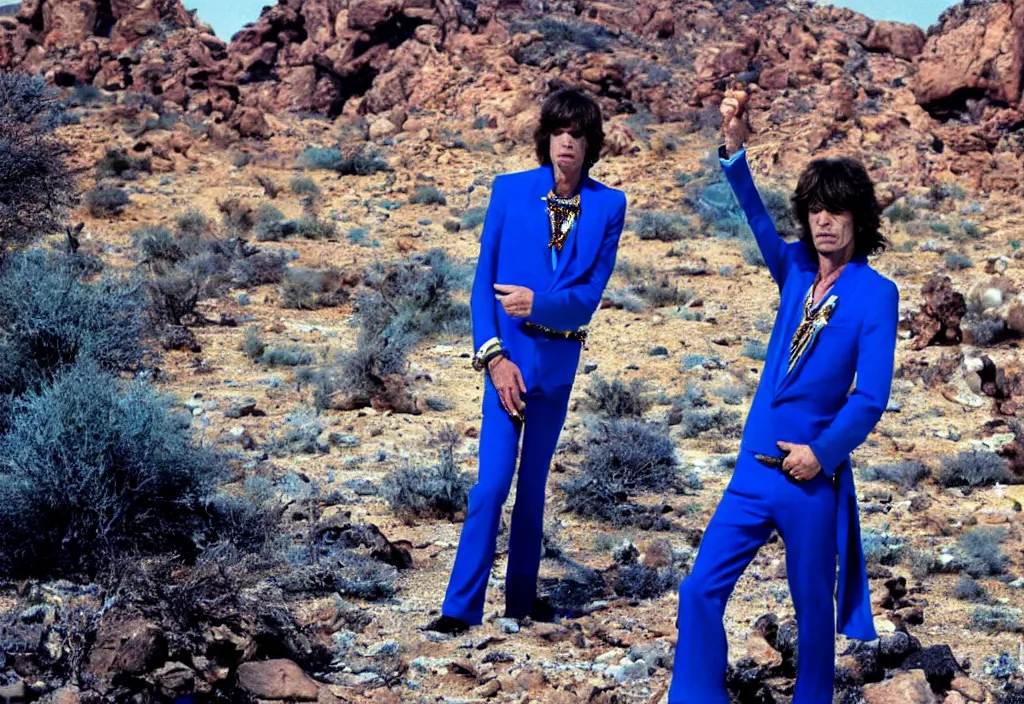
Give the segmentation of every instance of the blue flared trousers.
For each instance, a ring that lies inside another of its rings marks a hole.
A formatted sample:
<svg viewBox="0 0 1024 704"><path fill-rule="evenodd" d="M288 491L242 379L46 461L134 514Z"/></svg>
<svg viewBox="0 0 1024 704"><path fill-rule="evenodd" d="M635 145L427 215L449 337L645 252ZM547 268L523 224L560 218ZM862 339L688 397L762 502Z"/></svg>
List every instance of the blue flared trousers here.
<svg viewBox="0 0 1024 704"><path fill-rule="evenodd" d="M798 651L797 678L792 704L831 704L833 700L835 644L835 593L837 562L836 531L837 496L834 488L822 472L807 483L794 483L779 470L759 464L749 452L741 452L732 479L704 534L691 574L684 579L679 589L678 639L669 698L669 704L729 704L726 682L728 647L723 620L726 604L740 576L775 528L784 542L788 579L798 625Z"/></svg>
<svg viewBox="0 0 1024 704"><path fill-rule="evenodd" d="M516 499L512 515L505 588L507 613L514 617L525 617L532 610L537 592L537 581L541 552L546 485L549 469L566 416L571 386L565 386L552 390L530 390L525 396L525 423L520 427L513 423L502 407L493 384L485 377L482 426L480 437L478 479L469 496L468 509L441 613L475 625L481 623L486 589L494 557L502 508L508 496L519 459ZM519 451L520 437L522 441L521 460Z"/></svg>

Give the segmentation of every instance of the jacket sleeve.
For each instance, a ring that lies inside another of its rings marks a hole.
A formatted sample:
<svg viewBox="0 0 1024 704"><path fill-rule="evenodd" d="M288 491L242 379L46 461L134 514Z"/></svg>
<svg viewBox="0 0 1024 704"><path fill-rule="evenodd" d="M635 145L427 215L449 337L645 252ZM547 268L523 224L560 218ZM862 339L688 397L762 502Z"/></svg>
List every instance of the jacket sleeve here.
<svg viewBox="0 0 1024 704"><path fill-rule="evenodd" d="M619 241L624 224L626 208L625 194L619 193L619 201L613 208L611 217L607 223L599 253L585 282L548 293L535 292L532 309L528 318L531 322L558 330L574 330L589 323L600 303L605 288L615 266Z"/></svg>
<svg viewBox="0 0 1024 704"><path fill-rule="evenodd" d="M470 302L474 351L478 349L491 338L498 337L497 310L498 303L493 287L496 281L499 250L506 205L505 198L504 179L500 176L494 180L480 240L480 250L471 291Z"/></svg>
<svg viewBox="0 0 1024 704"><path fill-rule="evenodd" d="M765 207L754 183L745 154L745 149L741 149L730 158L721 160L723 171L742 209L769 271L781 290L791 261L793 244L787 244L779 235L769 213Z"/></svg>
<svg viewBox="0 0 1024 704"><path fill-rule="evenodd" d="M837 469L852 451L864 441L881 418L887 408L892 380L897 332L899 294L896 285L887 280L882 300L870 309L869 317L864 321L858 338L855 388L831 424L809 445L826 475L832 477Z"/></svg>

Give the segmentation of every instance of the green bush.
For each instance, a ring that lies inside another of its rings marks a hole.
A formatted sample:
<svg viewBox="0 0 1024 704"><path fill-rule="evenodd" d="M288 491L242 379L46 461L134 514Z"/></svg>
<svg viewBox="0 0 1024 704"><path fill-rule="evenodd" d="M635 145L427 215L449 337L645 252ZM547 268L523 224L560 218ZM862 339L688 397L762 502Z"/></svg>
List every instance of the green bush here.
<svg viewBox="0 0 1024 704"><path fill-rule="evenodd" d="M285 217L282 211L275 206L268 203L263 203L258 208L254 225L257 240L262 241L278 241L282 239L286 236L283 222Z"/></svg>
<svg viewBox="0 0 1024 704"><path fill-rule="evenodd" d="M626 383L617 377L609 383L603 377L596 375L591 378L590 386L585 390L587 397L584 403L586 409L603 417L616 419L627 418L641 418L650 408L652 403L646 383L641 379L635 378Z"/></svg>
<svg viewBox="0 0 1024 704"><path fill-rule="evenodd" d="M82 357L90 357L103 369L111 371L130 371L140 367L147 349L139 340L147 326L145 314L148 303L144 288L139 283L113 277L105 277L93 283L85 283L71 258L40 251L32 251L9 257L0 273L0 396L17 395L29 390L37 391L56 374ZM0 428L6 422L0 417Z"/></svg>
<svg viewBox="0 0 1024 704"><path fill-rule="evenodd" d="M965 486L970 487L987 486L997 483L1008 483L1011 478L1006 461L1001 457L992 452L971 451L960 453L956 455L944 457L937 475L937 481L944 487L958 487Z"/></svg>
<svg viewBox="0 0 1024 704"><path fill-rule="evenodd" d="M375 150L360 148L355 150L338 147L329 148L317 147L307 147L299 156L297 164L300 168L314 170L329 170L334 171L341 175L369 175L380 172L389 172L394 170L380 156Z"/></svg>
<svg viewBox="0 0 1024 704"><path fill-rule="evenodd" d="M128 193L121 189L113 186L99 186L86 193L85 202L89 212L94 217L106 217L120 214L131 201Z"/></svg>
<svg viewBox="0 0 1024 704"><path fill-rule="evenodd" d="M104 156L96 163L96 179L113 178L131 180L137 179L141 172L149 172L151 168L151 161L148 157L139 158L131 157L125 149L108 148Z"/></svg>
<svg viewBox="0 0 1024 704"><path fill-rule="evenodd" d="M690 220L677 214L653 211L640 212L631 227L640 240L653 240L665 242L678 241L694 235Z"/></svg>
<svg viewBox="0 0 1024 704"><path fill-rule="evenodd" d="M173 401L138 383L123 388L95 362L83 359L62 373L44 390L28 393L15 402L9 429L0 439L0 546L0 568L9 576L44 578L94 576L128 557L173 552L187 556L193 549L192 533L198 526L201 500L223 476L223 462L213 451L192 444L189 431L190 416L175 411Z"/></svg>
<svg viewBox="0 0 1024 704"><path fill-rule="evenodd" d="M429 467L414 467L407 465L390 473L385 478L381 487L381 493L388 503L392 511L407 518L416 517L444 518L453 521L457 514L464 512L468 505L468 495L473 483L470 475L459 468L454 458L455 438L445 434L441 443L438 463Z"/></svg>
<svg viewBox="0 0 1024 704"><path fill-rule="evenodd" d="M290 186L292 193L299 195L307 195L317 197L320 195L321 191L319 187L313 179L305 176L295 176L290 181Z"/></svg>
<svg viewBox="0 0 1024 704"><path fill-rule="evenodd" d="M447 201L443 193L436 186L418 186L409 200L409 204L440 205L447 205Z"/></svg>

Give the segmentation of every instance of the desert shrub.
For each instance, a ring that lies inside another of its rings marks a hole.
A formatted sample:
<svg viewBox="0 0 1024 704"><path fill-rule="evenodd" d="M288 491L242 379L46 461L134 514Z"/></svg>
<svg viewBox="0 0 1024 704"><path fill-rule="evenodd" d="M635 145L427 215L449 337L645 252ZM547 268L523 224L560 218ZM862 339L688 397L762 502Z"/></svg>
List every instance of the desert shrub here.
<svg viewBox="0 0 1024 704"><path fill-rule="evenodd" d="M320 442L319 437L325 428L322 421L314 414L305 409L301 409L286 416L286 425L282 432L272 438L268 443L268 452L272 455L280 457L298 454L325 454L329 452L329 445L325 442Z"/></svg>
<svg viewBox="0 0 1024 704"><path fill-rule="evenodd" d="M740 416L737 412L722 409L704 410L691 409L683 412L680 425L683 437L689 439L697 438L703 434L712 430L717 430L723 438L738 438L742 433L742 422Z"/></svg>
<svg viewBox="0 0 1024 704"><path fill-rule="evenodd" d="M740 386L734 385L728 385L717 388L714 393L728 405L740 405L746 397L746 389Z"/></svg>
<svg viewBox="0 0 1024 704"><path fill-rule="evenodd" d="M476 206L466 210L463 214L460 221L461 229L470 230L480 227L484 223L487 209L486 206Z"/></svg>
<svg viewBox="0 0 1024 704"><path fill-rule="evenodd" d="M115 186L98 186L86 193L84 202L93 217L108 217L120 214L131 201L127 192Z"/></svg>
<svg viewBox="0 0 1024 704"><path fill-rule="evenodd" d="M198 318L197 307L201 300L218 297L224 294L228 286L230 261L214 251L209 251L164 269L148 282L153 315L159 322L182 326L185 320Z"/></svg>
<svg viewBox="0 0 1024 704"><path fill-rule="evenodd" d="M747 340L744 344L742 351L742 355L750 359L758 361L766 361L768 350L767 344L758 340Z"/></svg>
<svg viewBox="0 0 1024 704"><path fill-rule="evenodd" d="M980 347L987 347L995 345L1011 337L1012 331L1002 319L989 318L968 314L964 322L963 329L971 343Z"/></svg>
<svg viewBox="0 0 1024 704"><path fill-rule="evenodd" d="M911 206L897 203L890 206L884 211L884 215L889 219L891 223L906 222L911 222L917 219L917 213Z"/></svg>
<svg viewBox="0 0 1024 704"><path fill-rule="evenodd" d="M447 205L447 201L443 193L436 186L418 186L408 200L410 204L439 205Z"/></svg>
<svg viewBox="0 0 1024 704"><path fill-rule="evenodd" d="M334 559L300 567L277 579L277 583L285 593L322 596L335 594L372 602L390 598L398 591L395 582L398 573L394 567L354 550L339 550L333 555Z"/></svg>
<svg viewBox="0 0 1024 704"><path fill-rule="evenodd" d="M971 487L986 486L998 483L1008 483L1011 477L1005 460L992 452L970 451L944 457L937 475L937 480L942 486L949 487L967 486Z"/></svg>
<svg viewBox="0 0 1024 704"><path fill-rule="evenodd" d="M635 378L626 383L617 378L608 383L603 377L594 375L586 391L585 406L589 411L608 418L641 418L650 408L652 404L646 383L641 379Z"/></svg>
<svg viewBox="0 0 1024 704"><path fill-rule="evenodd" d="M424 256L419 256L387 265L378 265L371 268L365 280L370 292L359 301L357 319L362 323L371 318L378 318L372 327L379 327L387 320L382 329L385 337L409 335L414 341L440 333L465 334L469 332L469 307L455 301L452 294L468 287L472 273L467 267L455 264L444 250L432 249Z"/></svg>
<svg viewBox="0 0 1024 704"><path fill-rule="evenodd" d="M343 176L350 175L369 175L380 172L389 172L393 170L380 156L376 150L360 147L356 149L337 147L330 148L316 147L307 147L298 157L297 166L304 169L317 170L329 170L334 171Z"/></svg>
<svg viewBox="0 0 1024 704"><path fill-rule="evenodd" d="M573 563L565 576L559 579L548 577L541 579L541 589L547 602L557 613L570 617L581 615L588 609L593 602L605 597L608 587L604 575L600 571Z"/></svg>
<svg viewBox="0 0 1024 704"><path fill-rule="evenodd" d="M297 195L307 195L315 197L319 196L321 192L320 188L312 178L304 176L294 176L290 181L290 188L292 192Z"/></svg>
<svg viewBox="0 0 1024 704"><path fill-rule="evenodd" d="M133 233L133 243L142 256L142 263L148 264L152 263L159 264L165 263L174 264L184 260L188 256L186 252L176 239L173 233L167 227L147 227Z"/></svg>
<svg viewBox="0 0 1024 704"><path fill-rule="evenodd" d="M247 554L256 554L282 548L286 533L282 530L281 519L284 506L278 499L269 481L249 477L240 491L233 491L223 487L205 499L201 516L203 520L203 536L211 544L226 543ZM205 549L209 555L209 545Z"/></svg>
<svg viewBox="0 0 1024 704"><path fill-rule="evenodd" d="M967 575L962 575L954 590L954 597L959 600L977 603L985 603L989 601L989 596L985 588L973 578Z"/></svg>
<svg viewBox="0 0 1024 704"><path fill-rule="evenodd" d="M286 236L285 229L283 224L285 216L277 207L268 203L264 203L259 206L257 211L253 228L259 241L278 241L282 239Z"/></svg>
<svg viewBox="0 0 1024 704"><path fill-rule="evenodd" d="M617 595L632 599L651 599L677 587L682 578L680 572L672 567L653 568L639 563L635 563L623 567L617 570L612 586Z"/></svg>
<svg viewBox="0 0 1024 704"><path fill-rule="evenodd" d="M290 346L286 347L267 347L258 359L259 362L270 367L285 366L294 366L309 365L315 363L315 356L312 351L296 346Z"/></svg>
<svg viewBox="0 0 1024 704"><path fill-rule="evenodd" d="M960 271L974 266L973 262L970 258L963 254L955 252L946 253L945 264L947 269L953 271Z"/></svg>
<svg viewBox="0 0 1024 704"><path fill-rule="evenodd" d="M665 242L678 241L693 236L693 232L690 220L677 214L657 211L644 211L640 213L630 227L640 240L653 240Z"/></svg>
<svg viewBox="0 0 1024 704"><path fill-rule="evenodd" d="M285 254L280 252L260 252L235 259L232 263L229 270L229 277L232 284L242 288L249 288L266 284L276 284L281 282L284 278L287 267L287 258Z"/></svg>
<svg viewBox="0 0 1024 704"><path fill-rule="evenodd" d="M680 290L677 285L671 282L668 276L656 278L651 271L652 277L643 283L638 283L631 286L632 292L642 297L655 308L670 306L686 305L695 297L693 291L687 290Z"/></svg>
<svg viewBox="0 0 1024 704"><path fill-rule="evenodd" d="M55 232L64 224L67 215L76 202L74 178L65 160L70 152L66 144L36 123L21 124L5 112L14 106L0 104L0 168L0 256L14 249L21 248L41 236ZM0 87L4 84L10 74L0 71ZM45 122L51 118L38 115L38 121Z"/></svg>
<svg viewBox="0 0 1024 704"><path fill-rule="evenodd" d="M976 223L966 220L965 220L960 223L962 237L969 239L978 239L982 235L980 227Z"/></svg>
<svg viewBox="0 0 1024 704"><path fill-rule="evenodd" d="M245 355L250 359L257 362L266 349L266 345L260 337L258 329L251 325L246 331L244 340L242 344L242 349Z"/></svg>
<svg viewBox="0 0 1024 704"><path fill-rule="evenodd" d="M12 129L14 125L27 126L44 133L51 132L61 126L74 123L75 119L68 111L68 104L59 91L48 85L43 76L19 72L3 71L0 75L0 122L6 123L4 129Z"/></svg>
<svg viewBox="0 0 1024 704"><path fill-rule="evenodd" d="M889 482L898 485L901 491L905 492L916 487L924 479L929 477L931 473L927 466L919 461L906 461L897 463L873 466L864 471L865 479Z"/></svg>
<svg viewBox="0 0 1024 704"><path fill-rule="evenodd" d="M972 577L999 575L1005 571L1008 561L1007 555L1002 552L1000 545L1007 535L1002 528L984 526L973 529L961 535L958 541L958 553L956 565Z"/></svg>
<svg viewBox="0 0 1024 704"><path fill-rule="evenodd" d="M335 269L321 270L299 267L291 267L286 270L281 291L281 306L285 308L309 310L335 306L348 300L349 294L343 287L341 273Z"/></svg>
<svg viewBox="0 0 1024 704"><path fill-rule="evenodd" d="M249 204L236 197L231 197L217 203L218 210L221 214L224 229L233 236L240 236L246 234L254 227L256 214Z"/></svg>
<svg viewBox="0 0 1024 704"><path fill-rule="evenodd" d="M137 158L130 156L125 149L108 148L105 154L97 163L95 168L97 180L108 178L131 180L137 179L141 172L149 172L151 168L151 162L149 158Z"/></svg>
<svg viewBox="0 0 1024 704"><path fill-rule="evenodd" d="M692 489L698 484L689 476L684 478L680 475L673 442L663 427L637 421L625 420L600 421L591 428L585 446L585 455L579 474L560 485L566 494L566 509L585 517L608 521L616 525L636 524L644 511L628 501L629 497L645 492L659 492L671 489L684 490L688 480Z"/></svg>
<svg viewBox="0 0 1024 704"><path fill-rule="evenodd" d="M865 560L868 564L886 565L890 566L898 564L903 560L907 549L904 541L890 533L873 529L868 529L862 532L861 539Z"/></svg>
<svg viewBox="0 0 1024 704"><path fill-rule="evenodd" d="M1024 632L1024 611L1016 607L1000 605L978 605L973 611L969 625L972 629L990 633L1010 632L1015 633Z"/></svg>
<svg viewBox="0 0 1024 704"><path fill-rule="evenodd" d="M73 364L81 357L90 357L104 370L117 371L135 370L141 363L147 349L139 341L146 327L144 313L147 303L144 289L140 284L119 278L105 277L93 283L81 281L81 272L69 258L40 251L31 251L9 257L0 273L0 394L19 394L26 390L36 390L64 367Z"/></svg>
<svg viewBox="0 0 1024 704"><path fill-rule="evenodd" d="M742 253L745 262L751 266L760 267L765 267L766 265L763 255L759 247L756 243L748 243L743 246Z"/></svg>
<svg viewBox="0 0 1024 704"><path fill-rule="evenodd" d="M117 381L92 360L81 360L56 377L51 385L38 392L29 392L15 402L9 429L0 439L0 528L5 540L0 545L0 563L6 574L37 577L93 575L124 556L173 551L188 555L200 500L221 477L222 461L213 451L192 445L188 429L191 417L174 411L174 400L157 394L139 382L122 389Z"/></svg>
<svg viewBox="0 0 1024 704"><path fill-rule="evenodd" d="M306 215L298 220L296 224L296 234L300 237L307 239L327 239L336 235L337 231L333 223L319 218L312 215Z"/></svg>
<svg viewBox="0 0 1024 704"><path fill-rule="evenodd" d="M428 467L414 467L407 465L392 472L385 477L381 487L381 493L387 501L392 511L407 518L442 518L452 520L467 508L469 491L473 483L470 475L459 468L454 455L456 438L448 437L441 444L438 463Z"/></svg>
<svg viewBox="0 0 1024 704"><path fill-rule="evenodd" d="M534 66L550 65L565 68L573 57L586 53L603 51L611 45L614 37L605 27L574 18L559 18L544 16L537 20L517 20L511 25L514 32L527 34L537 32L539 37L517 48L512 54L518 63Z"/></svg>

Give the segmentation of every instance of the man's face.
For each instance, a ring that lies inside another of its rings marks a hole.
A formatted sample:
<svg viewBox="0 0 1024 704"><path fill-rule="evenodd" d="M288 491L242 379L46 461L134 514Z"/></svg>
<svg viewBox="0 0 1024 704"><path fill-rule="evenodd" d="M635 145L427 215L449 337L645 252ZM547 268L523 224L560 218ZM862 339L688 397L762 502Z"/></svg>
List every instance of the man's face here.
<svg viewBox="0 0 1024 704"><path fill-rule="evenodd" d="M575 174L582 170L586 154L586 140L582 129L574 128L558 128L551 134L549 152L551 161L563 174Z"/></svg>
<svg viewBox="0 0 1024 704"><path fill-rule="evenodd" d="M809 222L815 248L820 254L831 254L854 248L854 225L852 213L848 212L832 213L817 206L809 211Z"/></svg>

